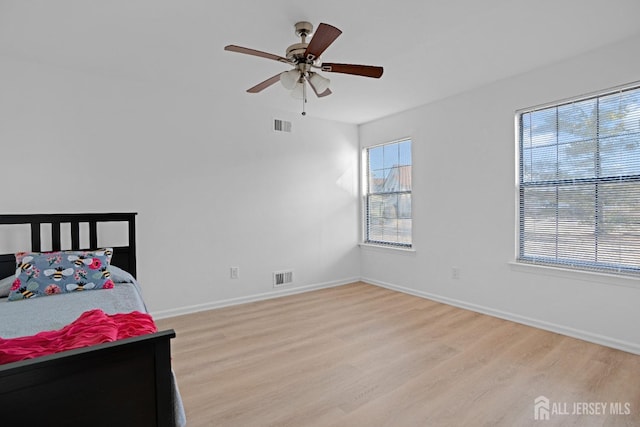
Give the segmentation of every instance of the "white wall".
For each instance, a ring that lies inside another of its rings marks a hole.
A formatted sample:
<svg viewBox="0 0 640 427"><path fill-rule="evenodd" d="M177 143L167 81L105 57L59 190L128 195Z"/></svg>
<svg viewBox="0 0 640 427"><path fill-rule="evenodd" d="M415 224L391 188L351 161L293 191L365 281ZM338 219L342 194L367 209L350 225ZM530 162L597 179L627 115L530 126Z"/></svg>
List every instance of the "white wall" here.
<svg viewBox="0 0 640 427"><path fill-rule="evenodd" d="M640 77L640 57L634 54L640 41L640 36L621 43L403 113L360 126L360 140L363 147L407 136L413 138L413 170L414 236L415 252L411 253L375 248L362 248L361 274L367 281L413 293L640 353L640 284L637 280L514 266L509 263L515 259L516 219L514 115L516 110L632 82ZM460 268L460 279L452 279L452 267Z"/></svg>
<svg viewBox="0 0 640 427"><path fill-rule="evenodd" d="M0 57L0 134L3 192L1 213L137 211L139 275L150 310L158 316L278 294L272 289L272 271L293 268L295 275L294 289L343 283L359 278L357 177L358 145L356 126L252 108L240 90L237 100L224 100L212 91L187 89L56 67ZM292 134L275 133L271 129L274 117L293 121ZM230 280L229 267L240 267L240 279Z"/></svg>

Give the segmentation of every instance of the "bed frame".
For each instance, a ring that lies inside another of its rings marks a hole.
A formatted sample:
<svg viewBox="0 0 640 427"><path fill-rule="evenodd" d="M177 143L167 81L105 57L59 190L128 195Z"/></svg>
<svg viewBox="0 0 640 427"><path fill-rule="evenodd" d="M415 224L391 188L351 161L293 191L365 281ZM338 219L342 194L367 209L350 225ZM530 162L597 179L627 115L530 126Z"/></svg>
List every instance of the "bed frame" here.
<svg viewBox="0 0 640 427"><path fill-rule="evenodd" d="M10 426L156 426L167 427L175 425L173 375L171 369L170 340L176 336L172 329L155 333L97 345L18 362L0 365L0 402L4 403L0 424ZM48 214L0 215L0 224L31 224L31 251L40 251L42 246L42 224L50 224L51 234L50 238L53 250L61 250L61 224L70 224L71 242L71 250L98 249L97 224L103 222L126 222L128 226L128 246L114 248L112 263L136 276L135 213L90 213L86 214ZM15 272L15 254L0 254L0 277L7 277ZM80 226L88 222L90 248L80 248Z"/></svg>

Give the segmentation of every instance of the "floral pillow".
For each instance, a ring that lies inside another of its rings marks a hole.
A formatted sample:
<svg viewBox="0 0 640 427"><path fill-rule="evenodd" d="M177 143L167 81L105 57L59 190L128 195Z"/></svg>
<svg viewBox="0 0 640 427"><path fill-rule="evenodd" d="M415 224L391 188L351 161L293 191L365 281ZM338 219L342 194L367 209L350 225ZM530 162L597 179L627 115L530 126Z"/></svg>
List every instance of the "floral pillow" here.
<svg viewBox="0 0 640 427"><path fill-rule="evenodd" d="M111 247L94 251L63 251L42 253L28 252L16 253L16 269L15 278L8 297L8 301L14 301L50 295L88 290L113 288L114 284L110 277L109 267L113 251Z"/></svg>

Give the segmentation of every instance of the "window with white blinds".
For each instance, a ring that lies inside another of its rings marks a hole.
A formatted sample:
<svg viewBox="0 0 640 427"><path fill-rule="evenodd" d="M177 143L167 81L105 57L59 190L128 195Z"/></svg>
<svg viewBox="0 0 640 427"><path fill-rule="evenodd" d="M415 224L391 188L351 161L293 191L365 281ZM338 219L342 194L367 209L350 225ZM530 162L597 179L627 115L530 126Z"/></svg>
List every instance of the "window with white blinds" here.
<svg viewBox="0 0 640 427"><path fill-rule="evenodd" d="M519 261L583 269L632 274L640 274L640 85L636 85L518 113L519 137Z"/></svg>
<svg viewBox="0 0 640 427"><path fill-rule="evenodd" d="M401 247L412 247L412 165L411 140L401 140L365 149L366 161L365 224L365 243L377 244Z"/></svg>

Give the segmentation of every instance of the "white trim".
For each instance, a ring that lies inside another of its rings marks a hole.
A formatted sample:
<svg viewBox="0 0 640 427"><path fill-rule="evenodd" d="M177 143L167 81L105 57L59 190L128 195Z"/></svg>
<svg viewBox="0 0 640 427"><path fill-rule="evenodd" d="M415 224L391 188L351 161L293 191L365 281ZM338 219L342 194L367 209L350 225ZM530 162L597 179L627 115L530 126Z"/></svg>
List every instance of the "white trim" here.
<svg viewBox="0 0 640 427"><path fill-rule="evenodd" d="M640 355L640 344L616 339L582 330L576 329L562 325L522 316L514 313L507 312L446 297L375 280L367 278L361 278L361 281L374 285L411 295L442 303L507 320L560 334L635 354Z"/></svg>
<svg viewBox="0 0 640 427"><path fill-rule="evenodd" d="M368 243L363 242L358 244L362 249L373 250L380 250L385 251L390 250L390 251L410 253L412 254L416 252L415 248L413 246L409 247L403 246L398 246L390 244L388 245Z"/></svg>
<svg viewBox="0 0 640 427"><path fill-rule="evenodd" d="M521 153L520 146L520 116L517 112L514 117L514 127L515 149L515 161L514 188L513 197L515 213L514 214L515 221L513 225L514 227L514 245L513 249L514 259L519 256L520 246L520 200L520 157Z"/></svg>
<svg viewBox="0 0 640 427"><path fill-rule="evenodd" d="M632 82L580 95L566 98L537 105L516 110L516 114L519 115L540 110L578 102L598 97L610 95L615 93L637 88L640 88L640 80Z"/></svg>
<svg viewBox="0 0 640 427"><path fill-rule="evenodd" d="M389 144L398 143L410 140L411 141L412 141L412 137L407 135L407 136L402 137L387 141L377 142L372 143L369 145L362 145L361 148L364 152L365 151L370 148L374 148L382 146ZM412 156L413 154L413 143L412 145Z"/></svg>
<svg viewBox="0 0 640 427"><path fill-rule="evenodd" d="M322 289L341 286L359 281L360 277L354 277L340 280L284 289L276 289L270 292L263 293L217 301L171 309L151 312L153 319L161 319L226 307L253 302L266 300L291 295Z"/></svg>
<svg viewBox="0 0 640 427"><path fill-rule="evenodd" d="M567 267L537 264L514 261L510 261L508 264L513 271L539 275L540 274L568 279L572 279L597 283L607 285L612 285L640 289L640 277L635 276L611 273L597 271L583 270Z"/></svg>

